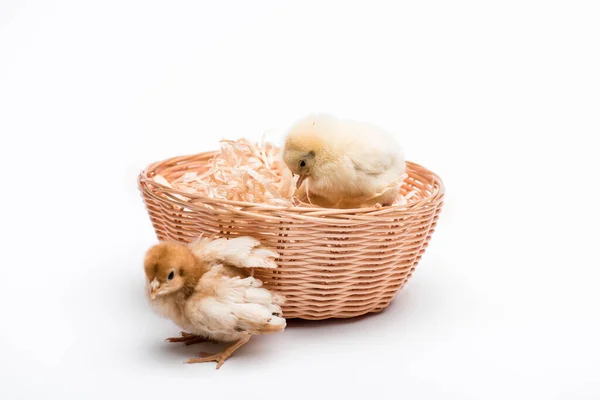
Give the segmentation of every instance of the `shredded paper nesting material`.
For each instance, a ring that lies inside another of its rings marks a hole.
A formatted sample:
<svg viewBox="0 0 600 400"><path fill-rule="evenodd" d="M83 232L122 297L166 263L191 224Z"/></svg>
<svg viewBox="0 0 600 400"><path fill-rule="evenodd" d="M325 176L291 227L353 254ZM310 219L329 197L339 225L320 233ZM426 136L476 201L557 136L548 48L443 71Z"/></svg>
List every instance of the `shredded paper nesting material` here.
<svg viewBox="0 0 600 400"><path fill-rule="evenodd" d="M245 139L240 139L236 141L226 140L221 141L220 152L211 160L207 171L201 173L190 171L170 181L160 174L153 177L154 181L159 184L186 193L234 201L284 206L301 205L306 205L294 197L297 177L295 178L279 156L279 149L270 143L263 142L259 144L250 142ZM403 205L417 192L413 191L397 199L396 204ZM182 195L172 194L178 199L187 202L192 200Z"/></svg>

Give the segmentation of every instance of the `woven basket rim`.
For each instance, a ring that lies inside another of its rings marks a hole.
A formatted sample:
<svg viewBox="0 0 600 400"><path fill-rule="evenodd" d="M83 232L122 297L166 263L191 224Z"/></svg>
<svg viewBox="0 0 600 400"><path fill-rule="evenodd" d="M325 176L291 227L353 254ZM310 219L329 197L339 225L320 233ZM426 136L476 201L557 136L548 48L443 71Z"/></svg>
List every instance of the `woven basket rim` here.
<svg viewBox="0 0 600 400"><path fill-rule="evenodd" d="M408 203L404 205L396 204L379 208L375 207L370 207L347 209L298 206L270 205L272 204L234 201L185 192L160 184L151 178L153 172L160 167L179 164L183 164L187 161L200 157L210 157L216 155L218 150L172 157L149 164L138 176L138 186L141 190L144 185L157 187L166 192L197 200L202 203L206 202L215 203L228 208L243 212L243 208L251 208L255 211L276 212L281 212L313 217L332 216L343 214L346 218L349 214L367 216L380 216L390 212L405 211L419 208L433 199L444 195L445 188L440 176L415 162L406 161L407 171L424 172L434 183L432 192L418 201ZM195 204L169 197L170 201L187 208L194 209ZM155 195L152 190L148 190L151 194ZM254 211L249 213L256 214Z"/></svg>

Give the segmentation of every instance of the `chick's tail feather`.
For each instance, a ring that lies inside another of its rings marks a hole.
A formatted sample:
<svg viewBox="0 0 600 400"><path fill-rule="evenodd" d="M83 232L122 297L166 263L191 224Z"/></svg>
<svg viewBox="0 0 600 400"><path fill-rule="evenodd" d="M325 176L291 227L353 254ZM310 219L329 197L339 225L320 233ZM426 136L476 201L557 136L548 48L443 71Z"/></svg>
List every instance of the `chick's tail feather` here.
<svg viewBox="0 0 600 400"><path fill-rule="evenodd" d="M273 304L281 306L285 304L286 300L286 298L282 295L277 293L271 292L272 298L272 302Z"/></svg>
<svg viewBox="0 0 600 400"><path fill-rule="evenodd" d="M280 332L284 330L286 326L286 321L283 317L273 316L268 322L258 329L258 334L268 334Z"/></svg>
<svg viewBox="0 0 600 400"><path fill-rule="evenodd" d="M237 317L237 328L242 331L245 331L251 334L266 334L279 332L284 330L286 326L286 320L281 315L281 309L275 305L266 306L258 304L246 303L248 304L237 304L231 312Z"/></svg>

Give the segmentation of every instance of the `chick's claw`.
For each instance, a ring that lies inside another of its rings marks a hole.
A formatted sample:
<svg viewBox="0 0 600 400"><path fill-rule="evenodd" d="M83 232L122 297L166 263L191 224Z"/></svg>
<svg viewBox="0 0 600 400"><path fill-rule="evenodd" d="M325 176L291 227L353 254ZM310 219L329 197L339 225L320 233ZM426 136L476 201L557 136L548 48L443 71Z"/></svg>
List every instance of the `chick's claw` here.
<svg viewBox="0 0 600 400"><path fill-rule="evenodd" d="M198 353L199 357L189 359L185 362L189 364L196 363L213 362L211 361L217 362L217 367L215 368L219 369L227 358L223 353L219 353L211 355L206 353Z"/></svg>
<svg viewBox="0 0 600 400"><path fill-rule="evenodd" d="M181 337L174 337L165 339L166 342L175 343L182 343L186 346L199 343L210 342L210 339L199 336L185 332L181 332Z"/></svg>
<svg viewBox="0 0 600 400"><path fill-rule="evenodd" d="M211 361L217 362L216 368L219 369L228 358L238 349L250 340L250 335L246 335L248 336L244 336L221 352L215 354L199 353L197 358L191 358L185 362L189 364L196 363L212 362Z"/></svg>

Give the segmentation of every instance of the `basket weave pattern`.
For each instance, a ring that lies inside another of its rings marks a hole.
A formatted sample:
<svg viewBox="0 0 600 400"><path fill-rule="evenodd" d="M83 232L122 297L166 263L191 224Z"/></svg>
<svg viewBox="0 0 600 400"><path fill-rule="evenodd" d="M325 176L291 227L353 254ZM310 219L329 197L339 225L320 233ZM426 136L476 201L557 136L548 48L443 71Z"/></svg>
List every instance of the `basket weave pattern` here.
<svg viewBox="0 0 600 400"><path fill-rule="evenodd" d="M286 207L230 201L185 193L159 185L152 178L158 173L170 181L189 171L205 172L215 152L178 157L152 164L138 176L138 185L158 239L189 243L200 235L232 237L249 235L261 240L263 245L277 250L281 256L276 261L279 266L276 270L254 270L254 276L262 280L265 286L286 295L287 301L283 309L285 318L298 318L314 320L330 318L349 318L384 309L410 277L427 246L436 225L443 203L444 188L440 178L418 164L407 162L407 177L401 190L402 195L416 189L406 206L345 210L308 207ZM186 203L173 195L181 195L193 199Z"/></svg>

